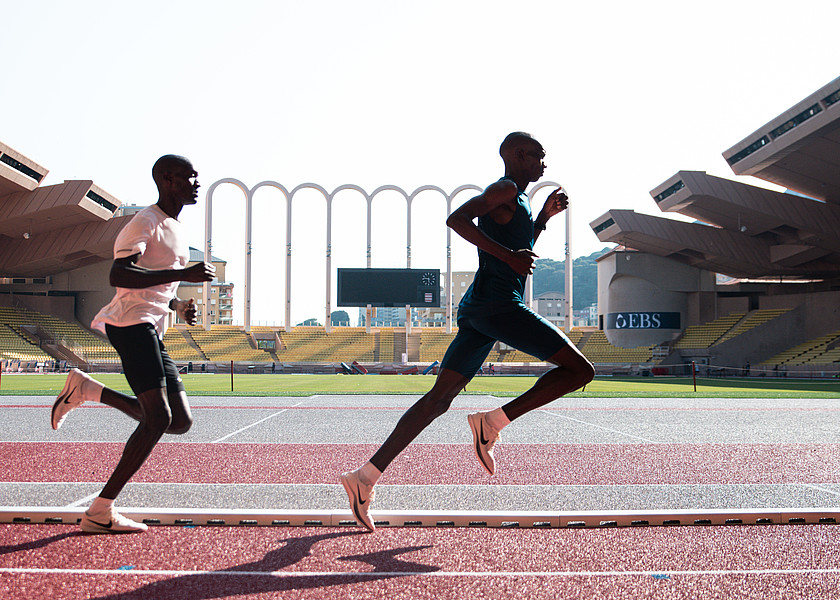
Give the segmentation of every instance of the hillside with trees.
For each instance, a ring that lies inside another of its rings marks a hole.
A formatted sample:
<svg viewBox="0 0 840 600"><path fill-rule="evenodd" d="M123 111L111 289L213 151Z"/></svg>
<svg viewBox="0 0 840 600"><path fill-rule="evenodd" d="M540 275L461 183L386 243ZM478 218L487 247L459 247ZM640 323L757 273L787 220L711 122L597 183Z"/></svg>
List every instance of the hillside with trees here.
<svg viewBox="0 0 840 600"><path fill-rule="evenodd" d="M605 248L592 254L574 259L573 264L573 306L577 309L581 309L597 302L597 266L596 259L608 251L609 247ZM535 263L533 287L534 297L546 292L556 292L565 293L565 261L557 261L550 259L537 259Z"/></svg>

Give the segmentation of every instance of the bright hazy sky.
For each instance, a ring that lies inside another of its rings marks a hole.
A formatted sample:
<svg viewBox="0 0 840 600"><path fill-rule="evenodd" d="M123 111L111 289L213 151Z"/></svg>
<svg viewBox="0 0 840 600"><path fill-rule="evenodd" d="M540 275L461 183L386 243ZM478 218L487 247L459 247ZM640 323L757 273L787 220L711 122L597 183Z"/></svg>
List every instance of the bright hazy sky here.
<svg viewBox="0 0 840 600"><path fill-rule="evenodd" d="M4 59L0 89L0 140L50 169L45 185L88 178L127 204L147 205L157 200L149 169L158 156L173 152L190 157L203 183L200 204L181 213L193 247L204 248L204 192L214 181L231 176L251 185L273 179L289 189L309 181L331 190L349 182L369 191L388 183L410 191L429 183L450 191L463 183L485 186L503 174L497 146L510 130L533 132L547 150L545 179L564 184L573 202L574 257L604 248L587 225L611 207L661 215L648 192L679 170L699 170L735 179L720 153L840 74L836 35L840 2L819 0L801 4L778 0L685 2L443 1L155 1L142 2L30 0L0 7ZM285 263L285 202L278 192L266 188L255 195L252 309L253 322L282 322ZM293 202L293 321L325 317L325 201L316 193L300 193ZM243 196L228 184L214 194L214 254L228 261L227 278L237 284L236 318L241 322L245 235ZM366 266L365 205L360 195L345 191L333 203L333 268ZM412 268L445 268L445 206L439 195L420 195L413 207ZM372 266L405 267L405 203L399 195L383 194L374 201ZM565 219L556 218L536 246L539 256L563 260ZM453 270L473 270L477 263L474 248L453 236ZM545 196L536 194L535 212Z"/></svg>

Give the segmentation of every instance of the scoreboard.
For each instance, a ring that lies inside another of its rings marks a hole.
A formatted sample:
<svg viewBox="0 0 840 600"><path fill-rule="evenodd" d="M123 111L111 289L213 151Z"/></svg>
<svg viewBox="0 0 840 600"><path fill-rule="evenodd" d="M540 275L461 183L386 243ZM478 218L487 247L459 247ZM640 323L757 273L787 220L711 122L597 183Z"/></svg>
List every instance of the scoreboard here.
<svg viewBox="0 0 840 600"><path fill-rule="evenodd" d="M337 307L360 307L368 305L379 307L409 306L416 307L440 307L440 269L365 269L339 268L337 280Z"/></svg>

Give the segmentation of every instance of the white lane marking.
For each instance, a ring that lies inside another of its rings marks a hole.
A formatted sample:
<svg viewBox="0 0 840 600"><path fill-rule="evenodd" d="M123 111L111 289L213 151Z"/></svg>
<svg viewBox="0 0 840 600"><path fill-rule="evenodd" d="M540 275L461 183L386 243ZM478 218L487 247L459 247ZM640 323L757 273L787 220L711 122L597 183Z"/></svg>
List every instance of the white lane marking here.
<svg viewBox="0 0 840 600"><path fill-rule="evenodd" d="M805 483L804 486L808 488L812 489L829 494L834 495L840 496L840 491L836 490L828 489L819 485Z"/></svg>
<svg viewBox="0 0 840 600"><path fill-rule="evenodd" d="M830 493L840 494L811 484L799 482L769 483L712 483L649 483L605 484L576 484L572 483L552 484L537 483L521 484L493 484L492 489L519 489L523 487L587 488L681 488L685 487L698 488L708 487L725 488L794 488L800 486L808 486ZM164 487L181 486L315 486L323 485L336 486L340 483L289 482L283 483L258 482L184 482L132 481L125 487L160 486ZM26 486L76 486L103 485L104 481L0 481L0 487L7 486L21 487ZM436 483L420 484L404 484L384 483L379 485L393 489L403 487L411 488L420 487L488 490L488 484L440 484Z"/></svg>
<svg viewBox="0 0 840 600"><path fill-rule="evenodd" d="M606 427L589 422L577 419L564 415L558 414L548 410L539 410L543 413L548 414L554 417L564 419L581 424L619 434L631 438L654 444L660 444L665 442L656 441L637 436L618 430Z"/></svg>
<svg viewBox="0 0 840 600"><path fill-rule="evenodd" d="M100 492L95 492L93 493L65 506L65 508L69 508L76 507L86 504L91 501L95 498L99 496Z"/></svg>
<svg viewBox="0 0 840 600"><path fill-rule="evenodd" d="M274 413L247 426L243 427L220 438L209 443L219 443L242 432L247 430L273 418L289 410L297 407L309 400L309 397L294 405Z"/></svg>
<svg viewBox="0 0 840 600"><path fill-rule="evenodd" d="M16 568L0 568L0 574L59 574L92 575L166 576L173 577L191 576L299 578L303 577L372 578L407 577L444 577L448 578L463 577L475 578L496 577L629 577L713 576L752 575L819 575L840 574L840 568L812 569L721 569L699 570L613 571L484 571L437 571L427 572L419 571L377 572L373 571L355 572L266 571L214 571L190 570L100 569L17 568Z"/></svg>

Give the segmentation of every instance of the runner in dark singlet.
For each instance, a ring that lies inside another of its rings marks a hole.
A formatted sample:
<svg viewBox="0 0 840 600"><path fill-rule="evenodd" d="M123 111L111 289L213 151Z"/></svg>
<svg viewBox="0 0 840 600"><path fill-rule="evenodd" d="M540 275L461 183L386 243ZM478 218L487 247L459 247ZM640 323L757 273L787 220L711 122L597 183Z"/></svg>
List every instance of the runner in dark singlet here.
<svg viewBox="0 0 840 600"><path fill-rule="evenodd" d="M499 150L505 165L505 176L454 211L447 220L447 225L479 249L479 267L472 285L459 305L457 334L444 356L438 376L432 389L405 412L391 434L369 461L357 469L340 475L357 521L371 531L375 528L369 513L376 483L384 470L432 421L448 410L452 401L479 369L497 340L557 366L540 378L532 388L503 406L492 411L469 414L468 419L476 455L484 469L492 475L495 471L493 451L501 429L517 418L587 384L594 376L594 367L563 333L523 304L526 276L532 273L535 257L533 246L549 219L567 208L569 200L561 187L551 193L536 218L532 219L529 199L524 190L528 183L537 181L544 173L544 149L530 134L515 132L506 137Z"/></svg>

